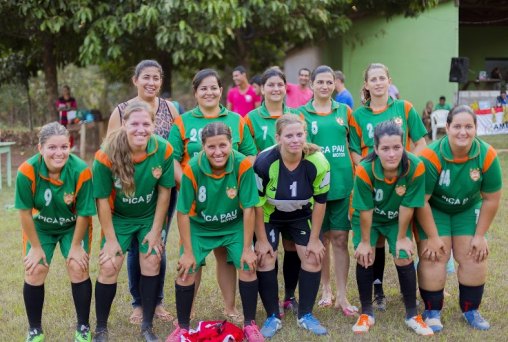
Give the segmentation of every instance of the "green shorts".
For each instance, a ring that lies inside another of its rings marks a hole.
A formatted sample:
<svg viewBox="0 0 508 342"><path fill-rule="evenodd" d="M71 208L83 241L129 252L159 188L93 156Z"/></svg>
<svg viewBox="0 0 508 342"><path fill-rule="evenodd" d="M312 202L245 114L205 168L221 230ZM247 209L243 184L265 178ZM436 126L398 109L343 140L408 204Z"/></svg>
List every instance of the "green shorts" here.
<svg viewBox="0 0 508 342"><path fill-rule="evenodd" d="M218 236L197 235L191 224L191 243L195 260L196 260L196 266L190 273L196 272L201 266L205 265L205 260L209 253L215 249L221 247L225 247L227 251L227 261L233 263L236 269L240 269L240 262L244 246L244 235L243 223L242 221L235 223L238 227L237 232ZM249 270L248 264L244 264L244 270ZM180 255L182 255L184 251L183 245L180 251Z"/></svg>
<svg viewBox="0 0 508 342"><path fill-rule="evenodd" d="M122 253L126 253L129 249L134 238L138 239L139 249L140 254L146 254L148 251L148 243L141 244L145 237L151 230L151 225L138 225L134 224L130 225L123 225L115 224L114 227L116 237L120 246L122 250ZM104 245L106 237L102 236L101 245L101 250ZM151 254L156 254L156 250L152 250Z"/></svg>
<svg viewBox="0 0 508 342"><path fill-rule="evenodd" d="M396 246L398 231L398 223L396 224L390 224L382 226L372 226L370 236L370 243L373 248L375 246L380 235L384 236L388 242L389 246L390 253L395 257L396 253ZM359 225L353 225L353 240L354 248L356 249L361 241L361 230ZM405 259L409 258L408 254L404 251L400 251L400 259ZM406 236L411 239L412 235L411 227L408 227L407 231Z"/></svg>
<svg viewBox="0 0 508 342"><path fill-rule="evenodd" d="M75 226L64 231L56 233L51 233L36 228L36 232L42 248L45 254L47 263L50 264L53 257L56 244L59 243L61 252L65 259L67 259L71 246L75 230ZM88 229L85 233L81 244L84 249L89 255L92 243L92 234L93 230L90 217L90 223ZM23 232L23 243L24 255L27 255L31 247L31 245L26 235ZM43 264L42 260L38 263Z"/></svg>
<svg viewBox="0 0 508 342"><path fill-rule="evenodd" d="M349 215L350 196L346 198L326 202L326 210L323 221L322 228L321 232L326 232L332 230L344 231L348 231L351 229L351 225Z"/></svg>
<svg viewBox="0 0 508 342"><path fill-rule="evenodd" d="M431 207L434 220L436 224L439 236L472 236L475 234L481 206L482 202L480 202L461 212L457 213L449 214L432 207ZM426 240L427 236L418 222L416 222L416 235L417 240Z"/></svg>

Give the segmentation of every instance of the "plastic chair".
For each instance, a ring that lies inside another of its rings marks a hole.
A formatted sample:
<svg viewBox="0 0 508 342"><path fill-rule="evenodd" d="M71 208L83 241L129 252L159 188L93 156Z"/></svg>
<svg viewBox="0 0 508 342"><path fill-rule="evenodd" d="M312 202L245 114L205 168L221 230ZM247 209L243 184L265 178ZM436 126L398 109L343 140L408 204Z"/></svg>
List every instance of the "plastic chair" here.
<svg viewBox="0 0 508 342"><path fill-rule="evenodd" d="M440 128L445 128L446 126L446 122L448 114L448 110L441 109L443 110L436 110L432 112L430 116L431 120L432 140L436 140L437 133L437 129Z"/></svg>

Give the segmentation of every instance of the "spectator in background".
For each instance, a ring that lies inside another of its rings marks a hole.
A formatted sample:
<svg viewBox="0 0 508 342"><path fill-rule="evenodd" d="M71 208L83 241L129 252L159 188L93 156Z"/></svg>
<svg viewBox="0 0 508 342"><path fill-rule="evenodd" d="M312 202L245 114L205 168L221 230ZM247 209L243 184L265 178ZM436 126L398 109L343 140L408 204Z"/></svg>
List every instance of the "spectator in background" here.
<svg viewBox="0 0 508 342"><path fill-rule="evenodd" d="M427 101L425 107L422 112L422 121L428 133L431 129L431 116L430 116L433 110L433 106L434 106L432 101Z"/></svg>
<svg viewBox="0 0 508 342"><path fill-rule="evenodd" d="M439 102L435 105L434 110L448 110L448 112L451 108L451 106L447 103L446 102L446 98L443 94L439 99Z"/></svg>
<svg viewBox="0 0 508 342"><path fill-rule="evenodd" d="M73 121L68 119L68 112L72 111L77 109L77 103L74 97L71 96L71 88L67 85L62 85L62 94L56 101L55 105L59 114L59 123L66 127L70 123ZM70 138L70 146L73 147L74 145L74 138L71 133Z"/></svg>
<svg viewBox="0 0 508 342"><path fill-rule="evenodd" d="M390 97L394 100L400 99L400 93L397 87L392 83L393 84L390 84L388 91Z"/></svg>
<svg viewBox="0 0 508 342"><path fill-rule="evenodd" d="M261 97L262 95L261 91L262 81L262 77L259 75L255 75L250 79L250 83L254 89L255 92L257 96Z"/></svg>
<svg viewBox="0 0 508 342"><path fill-rule="evenodd" d="M496 100L497 106L506 106L508 103L507 95L506 90L501 90L500 94L497 98Z"/></svg>
<svg viewBox="0 0 508 342"><path fill-rule="evenodd" d="M491 72L490 78L493 79L503 79L502 74L499 68L500 67L495 67Z"/></svg>
<svg viewBox="0 0 508 342"><path fill-rule="evenodd" d="M233 71L232 75L235 86L228 91L227 98L227 109L239 114L243 117L250 111L261 105L261 97L257 95L253 86L248 82L246 70L243 66L237 66Z"/></svg>
<svg viewBox="0 0 508 342"><path fill-rule="evenodd" d="M335 86L336 90L335 101L341 103L348 105L351 109L354 107L354 103L353 98L350 92L346 89L345 84L345 77L342 71L337 70L336 72L335 70Z"/></svg>
<svg viewBox="0 0 508 342"><path fill-rule="evenodd" d="M313 96L313 91L309 88L310 74L310 70L307 68L300 68L298 76L298 80L299 84L287 83L286 105L292 108L296 108L306 104Z"/></svg>

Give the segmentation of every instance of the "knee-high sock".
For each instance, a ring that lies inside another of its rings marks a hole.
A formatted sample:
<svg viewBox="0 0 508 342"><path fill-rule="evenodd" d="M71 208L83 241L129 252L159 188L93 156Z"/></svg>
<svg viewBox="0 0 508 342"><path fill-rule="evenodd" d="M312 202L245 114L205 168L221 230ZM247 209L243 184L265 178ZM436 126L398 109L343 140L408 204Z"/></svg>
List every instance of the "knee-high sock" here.
<svg viewBox="0 0 508 342"><path fill-rule="evenodd" d="M23 294L26 311L30 329L37 329L42 330L42 326L41 322L42 318L42 311L44 302L45 292L44 288L44 284L37 286L31 285L25 282L23 288Z"/></svg>
<svg viewBox="0 0 508 342"><path fill-rule="evenodd" d="M416 271L414 267L414 263L412 261L409 265L403 266L396 266L397 271L400 285L400 289L403 296L406 312L406 320L417 315L416 298Z"/></svg>
<svg viewBox="0 0 508 342"><path fill-rule="evenodd" d="M72 294L76 312L77 317L77 321L78 327L82 325L89 326L89 321L91 301L92 293L92 284L90 278L78 283L71 283Z"/></svg>
<svg viewBox="0 0 508 342"><path fill-rule="evenodd" d="M175 283L175 297L177 313L178 323L181 328L189 330L190 318L194 296L195 284L190 285L186 286L179 285Z"/></svg>
<svg viewBox="0 0 508 342"><path fill-rule="evenodd" d="M296 251L285 251L284 255L283 266L283 272L285 291L285 301L293 297L298 283L300 270L301 266L301 262L299 257Z"/></svg>
<svg viewBox="0 0 508 342"><path fill-rule="evenodd" d="M140 292L142 300L143 306L142 304L143 316L142 329L146 329L152 327L153 323L153 318L155 310L156 302L159 291L160 280L158 275L153 276L149 276L141 275L140 282Z"/></svg>
<svg viewBox="0 0 508 342"><path fill-rule="evenodd" d="M117 283L111 284L104 284L96 281L95 291L96 311L97 322L96 327L96 331L107 329L107 323L112 303L116 294Z"/></svg>
<svg viewBox="0 0 508 342"><path fill-rule="evenodd" d="M276 270L274 269L269 271L257 271L257 275L259 284L259 293L266 312L268 317L274 315L279 318L280 318L278 303L278 284Z"/></svg>
<svg viewBox="0 0 508 342"><path fill-rule="evenodd" d="M299 279L300 277L299 292L298 319L309 313L311 313L318 293L320 280L321 276L321 271L315 272L310 272L300 269L300 272Z"/></svg>
<svg viewBox="0 0 508 342"><path fill-rule="evenodd" d="M258 283L258 279L248 282L239 280L239 290L242 302L243 311L244 317L244 325L250 325L255 319L257 305Z"/></svg>
<svg viewBox="0 0 508 342"><path fill-rule="evenodd" d="M474 286L467 286L459 283L459 302L462 312L466 312L472 310L477 310L480 306L483 295L484 289L484 285Z"/></svg>
<svg viewBox="0 0 508 342"><path fill-rule="evenodd" d="M381 247L376 247L376 252L375 259L373 265L373 273L374 291L375 295L384 295L383 288L383 284L382 286L383 281L385 265L385 246Z"/></svg>
<svg viewBox="0 0 508 342"><path fill-rule="evenodd" d="M373 270L373 266L368 267L366 268L357 263L356 268L356 278L359 295L361 304L362 314L366 314L373 317L374 315L372 305L372 294Z"/></svg>

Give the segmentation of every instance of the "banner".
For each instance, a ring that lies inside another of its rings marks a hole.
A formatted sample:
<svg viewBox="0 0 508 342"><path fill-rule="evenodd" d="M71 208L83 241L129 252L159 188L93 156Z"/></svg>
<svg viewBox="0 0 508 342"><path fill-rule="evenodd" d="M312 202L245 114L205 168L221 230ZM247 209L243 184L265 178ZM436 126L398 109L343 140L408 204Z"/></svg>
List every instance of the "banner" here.
<svg viewBox="0 0 508 342"><path fill-rule="evenodd" d="M495 108L495 114L492 114L492 109L484 110L476 110L477 118L477 135L487 135L504 134L508 134L508 111L505 109L503 112L503 108Z"/></svg>

